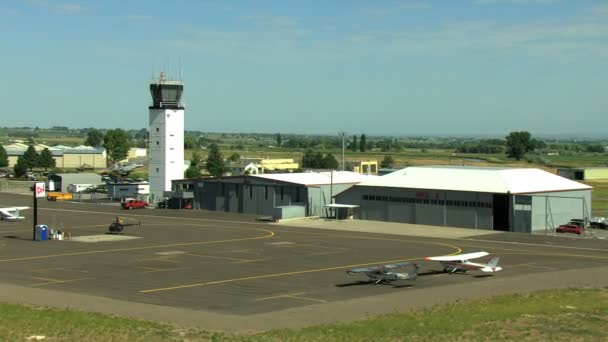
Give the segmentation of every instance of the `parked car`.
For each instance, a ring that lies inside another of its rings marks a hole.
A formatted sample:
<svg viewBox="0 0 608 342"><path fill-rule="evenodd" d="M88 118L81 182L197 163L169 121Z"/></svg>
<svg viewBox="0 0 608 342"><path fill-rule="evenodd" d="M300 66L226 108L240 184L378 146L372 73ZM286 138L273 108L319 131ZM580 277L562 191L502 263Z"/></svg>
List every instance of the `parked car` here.
<svg viewBox="0 0 608 342"><path fill-rule="evenodd" d="M583 234L585 229L578 225L574 224L566 224L564 225L560 225L556 230L557 233L573 233L579 235Z"/></svg>
<svg viewBox="0 0 608 342"><path fill-rule="evenodd" d="M593 228L608 229L608 219L607 221L605 217L592 217L589 222L591 227Z"/></svg>
<svg viewBox="0 0 608 342"><path fill-rule="evenodd" d="M571 219L567 224L571 225L575 225L581 227L581 228L585 228L585 221L582 219Z"/></svg>
<svg viewBox="0 0 608 342"><path fill-rule="evenodd" d="M121 204L122 208L131 210L132 209L136 209L147 208L149 205L149 203L145 201L137 200L133 199L135 200L129 200L122 203Z"/></svg>

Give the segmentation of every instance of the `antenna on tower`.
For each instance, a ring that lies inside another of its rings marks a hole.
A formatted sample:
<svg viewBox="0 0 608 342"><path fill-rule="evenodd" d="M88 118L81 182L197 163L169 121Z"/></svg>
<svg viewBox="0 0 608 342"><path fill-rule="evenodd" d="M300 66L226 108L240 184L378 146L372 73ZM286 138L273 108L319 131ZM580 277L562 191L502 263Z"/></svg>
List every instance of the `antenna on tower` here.
<svg viewBox="0 0 608 342"><path fill-rule="evenodd" d="M178 58L178 59L180 75L180 81L184 82L183 81L183 67L181 61L181 57Z"/></svg>

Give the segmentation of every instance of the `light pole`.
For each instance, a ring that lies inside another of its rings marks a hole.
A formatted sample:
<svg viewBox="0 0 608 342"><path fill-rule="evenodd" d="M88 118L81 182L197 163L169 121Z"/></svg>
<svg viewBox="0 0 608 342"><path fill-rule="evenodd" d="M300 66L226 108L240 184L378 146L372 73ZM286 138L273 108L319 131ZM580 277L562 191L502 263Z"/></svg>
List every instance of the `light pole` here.
<svg viewBox="0 0 608 342"><path fill-rule="evenodd" d="M342 138L342 171L345 171L345 132L341 132Z"/></svg>

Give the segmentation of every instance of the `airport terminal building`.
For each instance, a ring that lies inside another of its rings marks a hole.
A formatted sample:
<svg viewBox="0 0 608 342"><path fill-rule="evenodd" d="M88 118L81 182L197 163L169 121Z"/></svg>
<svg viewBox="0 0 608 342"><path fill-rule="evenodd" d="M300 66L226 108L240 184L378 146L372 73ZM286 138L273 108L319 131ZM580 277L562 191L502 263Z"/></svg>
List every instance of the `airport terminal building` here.
<svg viewBox="0 0 608 342"><path fill-rule="evenodd" d="M543 230L549 230L574 218L589 219L591 209L591 187L539 169L511 169L435 166L437 167L408 167L381 177L369 178L335 195L335 203L360 206L354 216L359 219L396 222L518 232L529 232Z"/></svg>

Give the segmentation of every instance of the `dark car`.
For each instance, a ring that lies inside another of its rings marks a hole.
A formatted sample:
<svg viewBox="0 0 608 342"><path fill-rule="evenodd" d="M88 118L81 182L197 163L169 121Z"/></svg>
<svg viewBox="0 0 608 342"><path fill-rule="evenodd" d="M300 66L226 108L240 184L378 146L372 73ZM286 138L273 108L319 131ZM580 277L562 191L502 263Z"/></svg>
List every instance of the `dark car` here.
<svg viewBox="0 0 608 342"><path fill-rule="evenodd" d="M557 233L573 233L579 235L583 234L584 232L584 228L575 224L567 224L563 225L560 225L556 230Z"/></svg>

